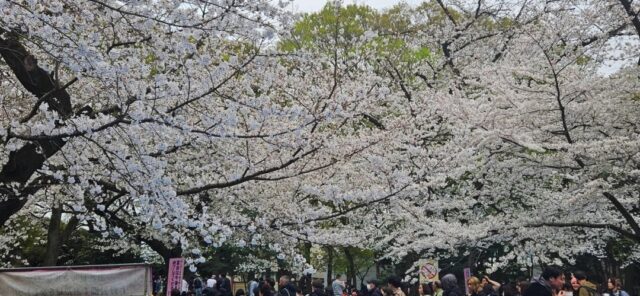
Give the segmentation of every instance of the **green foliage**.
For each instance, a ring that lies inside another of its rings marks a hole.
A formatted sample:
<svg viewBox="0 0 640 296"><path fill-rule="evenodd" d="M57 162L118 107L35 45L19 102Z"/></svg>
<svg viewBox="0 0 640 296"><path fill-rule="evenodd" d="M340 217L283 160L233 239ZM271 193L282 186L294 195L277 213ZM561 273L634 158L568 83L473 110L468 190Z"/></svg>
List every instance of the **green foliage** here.
<svg viewBox="0 0 640 296"><path fill-rule="evenodd" d="M421 60L428 59L432 57L430 48L425 47L423 47L416 50L414 55L417 60Z"/></svg>
<svg viewBox="0 0 640 296"><path fill-rule="evenodd" d="M59 265L114 264L121 263L138 263L145 261L137 254L130 251L100 250L104 245L104 241L99 234L89 232L88 230L80 228L74 231L68 241L62 245L61 256L59 259ZM14 257L20 258L21 260L12 259L8 260L11 266L17 267L34 266L43 266L47 245L47 232L48 218L42 221L34 222L25 217L21 217L15 220L15 229L23 235L16 239L20 248L14 248L10 254ZM26 259L26 264L22 261Z"/></svg>
<svg viewBox="0 0 640 296"><path fill-rule="evenodd" d="M584 55L580 55L576 60L576 64L579 65L587 65L592 59L591 57Z"/></svg>
<svg viewBox="0 0 640 296"><path fill-rule="evenodd" d="M76 230L67 243L63 245L59 262L60 265L77 265L100 264L138 263L143 263L144 259L137 253L129 250L121 251L111 249L105 250L99 250L106 244L100 235L88 231L81 228Z"/></svg>
<svg viewBox="0 0 640 296"><path fill-rule="evenodd" d="M356 273L363 272L374 266L376 260L374 251L366 249L357 248L353 247L349 247L349 253L353 256ZM342 247L333 248L333 274L347 274L349 264ZM327 266L329 257L326 248L313 248L311 255L311 264L321 269Z"/></svg>
<svg viewBox="0 0 640 296"><path fill-rule="evenodd" d="M291 34L291 38L282 40L279 45L279 48L284 51L291 52L304 48L317 48L324 52L329 53L333 51L334 45L349 50L349 44L359 38L362 38L367 30L375 29L375 23L378 17L377 11L367 6L349 5L345 7L336 7L328 2L321 11L317 13L307 14L295 24ZM338 36L340 40L336 40Z"/></svg>
<svg viewBox="0 0 640 296"><path fill-rule="evenodd" d="M10 254L12 258L3 258L2 260L8 263L12 266L19 267L25 266L22 260L26 260L30 266L41 265L46 251L46 236L47 238L46 228L41 227L41 224L23 216L18 218L12 222L16 230L24 234L16 239L16 245L20 246L20 248L13 248ZM4 234L5 228L0 232L0 236Z"/></svg>
<svg viewBox="0 0 640 296"><path fill-rule="evenodd" d="M359 51L366 50L374 52L376 56L386 59L391 59L395 62L408 63L416 63L433 57L432 50L426 46L414 48L407 42L411 32L416 32L419 28L411 22L408 16L411 8L403 4L397 5L386 11L379 12L369 6L361 5L348 5L341 8L327 3L320 12L304 15L294 26L290 38L281 40L278 45L279 49L288 52L294 52L302 49L316 51L331 57L336 49L342 50L341 56L352 56ZM369 37L366 41L362 41L365 37ZM368 31L371 36L367 36Z"/></svg>

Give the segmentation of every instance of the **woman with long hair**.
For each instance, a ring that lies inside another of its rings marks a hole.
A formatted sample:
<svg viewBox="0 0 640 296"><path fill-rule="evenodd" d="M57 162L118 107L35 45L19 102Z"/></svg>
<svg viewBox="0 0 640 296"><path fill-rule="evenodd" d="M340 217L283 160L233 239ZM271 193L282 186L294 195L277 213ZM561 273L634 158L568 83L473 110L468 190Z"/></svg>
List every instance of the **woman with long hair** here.
<svg viewBox="0 0 640 296"><path fill-rule="evenodd" d="M620 280L614 277L612 277L608 279L608 290L611 294L611 296L629 296L629 295L626 291L622 290L622 285Z"/></svg>
<svg viewBox="0 0 640 296"><path fill-rule="evenodd" d="M467 284L468 290L471 296L478 296L482 289L481 281L476 277L474 275L467 280Z"/></svg>

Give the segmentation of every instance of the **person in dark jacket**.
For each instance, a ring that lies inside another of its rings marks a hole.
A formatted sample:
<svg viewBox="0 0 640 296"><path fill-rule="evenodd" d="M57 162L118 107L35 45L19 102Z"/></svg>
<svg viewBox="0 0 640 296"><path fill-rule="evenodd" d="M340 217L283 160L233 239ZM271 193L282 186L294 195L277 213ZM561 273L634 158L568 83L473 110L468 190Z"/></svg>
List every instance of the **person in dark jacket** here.
<svg viewBox="0 0 640 296"><path fill-rule="evenodd" d="M233 296L233 292L231 286L231 282L226 273L224 272L222 273L221 273L217 283L218 285L219 292L220 292L222 296Z"/></svg>
<svg viewBox="0 0 640 296"><path fill-rule="evenodd" d="M324 291L325 295L327 295L332 296L333 294L333 289L331 285L324 288L326 289Z"/></svg>
<svg viewBox="0 0 640 296"><path fill-rule="evenodd" d="M280 277L278 285L280 289L278 293L279 295L280 296L296 296L296 289L290 281L290 277L285 275Z"/></svg>
<svg viewBox="0 0 640 296"><path fill-rule="evenodd" d="M367 285L367 296L382 296L382 293L380 289L379 284L377 280L370 280Z"/></svg>
<svg viewBox="0 0 640 296"><path fill-rule="evenodd" d="M193 279L193 287L195 294L195 296L202 296L203 288L204 285L202 280L199 275L195 275L197 276Z"/></svg>
<svg viewBox="0 0 640 296"><path fill-rule="evenodd" d="M460 288L458 286L458 282L456 277L452 274L448 274L444 276L443 276L441 280L440 281L443 291L443 296L464 296L464 294Z"/></svg>
<svg viewBox="0 0 640 296"><path fill-rule="evenodd" d="M524 291L526 291L530 285L530 283L531 282L522 280L522 281L519 282L517 287L518 287L519 296L524 294Z"/></svg>
<svg viewBox="0 0 640 296"><path fill-rule="evenodd" d="M258 295L261 296L273 296L275 295L274 290L274 284L275 284L272 279L267 279L262 282L258 289Z"/></svg>
<svg viewBox="0 0 640 296"><path fill-rule="evenodd" d="M310 295L311 296L326 296L325 291L325 289L323 285L323 281L319 280L314 280L312 283L312 291Z"/></svg>
<svg viewBox="0 0 640 296"><path fill-rule="evenodd" d="M207 286L207 287L203 289L203 295L206 296L222 296L218 289L217 289L216 285L212 285L214 286Z"/></svg>
<svg viewBox="0 0 640 296"><path fill-rule="evenodd" d="M502 287L502 291L504 296L520 296L521 294L518 290L516 283L512 282L510 282L503 286Z"/></svg>
<svg viewBox="0 0 640 296"><path fill-rule="evenodd" d="M565 282L565 278L564 275L560 269L553 267L546 267L539 278L533 280L528 288L524 291L523 296L555 296L554 290L558 291L562 290Z"/></svg>

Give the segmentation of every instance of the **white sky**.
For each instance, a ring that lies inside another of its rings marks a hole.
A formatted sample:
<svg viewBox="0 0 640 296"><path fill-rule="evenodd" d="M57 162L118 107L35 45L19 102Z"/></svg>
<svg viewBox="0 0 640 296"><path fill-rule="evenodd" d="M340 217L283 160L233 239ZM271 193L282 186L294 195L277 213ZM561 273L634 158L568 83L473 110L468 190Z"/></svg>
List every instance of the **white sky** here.
<svg viewBox="0 0 640 296"><path fill-rule="evenodd" d="M401 2L405 2L412 5L416 5L422 2L422 0L407 0L403 1L397 0L344 0L343 3L346 4L351 4L355 3L360 4L365 4L378 9L382 9L387 8ZM327 1L325 0L294 0L291 8L293 12L311 12L318 11L324 6Z"/></svg>

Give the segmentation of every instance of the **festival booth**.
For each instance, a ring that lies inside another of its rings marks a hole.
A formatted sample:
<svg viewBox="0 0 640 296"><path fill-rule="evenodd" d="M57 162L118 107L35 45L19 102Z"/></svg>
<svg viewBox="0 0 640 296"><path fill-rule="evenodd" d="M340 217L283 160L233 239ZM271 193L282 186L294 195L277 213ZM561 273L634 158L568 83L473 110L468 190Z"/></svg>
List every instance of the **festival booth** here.
<svg viewBox="0 0 640 296"><path fill-rule="evenodd" d="M0 269L0 296L14 296L31 295L46 296L50 295L73 296L146 296L152 294L151 281L152 275L150 266L146 264L118 264L112 265L63 266L26 268Z"/></svg>

